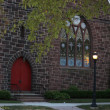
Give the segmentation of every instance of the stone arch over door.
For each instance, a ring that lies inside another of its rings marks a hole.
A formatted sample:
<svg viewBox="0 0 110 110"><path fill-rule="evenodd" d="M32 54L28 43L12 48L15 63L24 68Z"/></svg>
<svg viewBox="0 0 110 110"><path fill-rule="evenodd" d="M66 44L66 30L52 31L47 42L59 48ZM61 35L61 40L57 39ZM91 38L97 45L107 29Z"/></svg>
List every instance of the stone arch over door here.
<svg viewBox="0 0 110 110"><path fill-rule="evenodd" d="M15 53L10 59L7 66L8 80L9 78L8 83L8 89L11 90L11 85L10 87L11 81L11 71L13 64L18 58L22 57L28 61L31 68L31 79L32 77L31 82L31 91L34 91L34 73L36 73L36 66L35 61L31 55L31 54L24 51L19 51Z"/></svg>

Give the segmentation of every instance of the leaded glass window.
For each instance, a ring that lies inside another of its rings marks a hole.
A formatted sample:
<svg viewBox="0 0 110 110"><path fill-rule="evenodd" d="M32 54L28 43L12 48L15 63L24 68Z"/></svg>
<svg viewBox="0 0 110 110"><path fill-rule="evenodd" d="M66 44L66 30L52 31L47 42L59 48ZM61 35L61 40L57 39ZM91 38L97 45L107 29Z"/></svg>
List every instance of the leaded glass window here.
<svg viewBox="0 0 110 110"><path fill-rule="evenodd" d="M61 31L61 42L60 47L61 49L59 50L61 50L60 54L61 52L60 57L60 65L65 66L66 66L66 59L67 55L66 57L67 53L67 41L66 43L67 39L66 32L63 28Z"/></svg>
<svg viewBox="0 0 110 110"><path fill-rule="evenodd" d="M90 38L88 30L86 24L83 19L82 20L80 16L76 16L71 19L71 23L68 21L66 21L67 24L66 25L70 30L68 35L64 29L61 30L60 39L61 37L60 52L60 65L62 66L79 67L90 67Z"/></svg>
<svg viewBox="0 0 110 110"><path fill-rule="evenodd" d="M71 29L70 33L68 37L69 37L68 42L68 65L70 66L74 66L74 57L75 43L75 38L72 26Z"/></svg>

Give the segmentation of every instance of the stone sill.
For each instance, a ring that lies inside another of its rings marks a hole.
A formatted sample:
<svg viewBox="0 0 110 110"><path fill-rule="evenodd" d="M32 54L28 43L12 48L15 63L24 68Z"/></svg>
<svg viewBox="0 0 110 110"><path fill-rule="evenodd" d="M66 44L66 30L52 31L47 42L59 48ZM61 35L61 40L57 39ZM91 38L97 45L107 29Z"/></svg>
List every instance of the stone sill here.
<svg viewBox="0 0 110 110"><path fill-rule="evenodd" d="M79 70L84 71L82 70L87 71L93 71L93 68L91 67L88 68L84 67L66 67L60 66L60 69L63 70L71 70L69 71L73 70L77 70L81 71Z"/></svg>

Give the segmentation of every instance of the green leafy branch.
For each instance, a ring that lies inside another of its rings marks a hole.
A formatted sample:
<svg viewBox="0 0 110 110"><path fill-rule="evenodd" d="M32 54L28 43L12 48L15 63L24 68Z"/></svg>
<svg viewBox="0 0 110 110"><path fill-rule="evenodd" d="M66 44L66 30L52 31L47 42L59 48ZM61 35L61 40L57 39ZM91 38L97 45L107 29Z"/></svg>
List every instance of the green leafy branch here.
<svg viewBox="0 0 110 110"><path fill-rule="evenodd" d="M46 54L50 51L48 50L53 47L52 45L52 41L55 39L57 39L62 28L66 30L67 34L69 32L69 28L65 25L67 20L69 20L76 15L83 16L87 19L97 18L102 14L107 15L105 14L110 14L110 5L107 0L53 0L22 0L22 6L26 9L30 8L31 10L29 14L27 15L28 17L26 21L23 21L20 23L17 24L21 24L23 23L27 30L28 29L30 32L28 39L31 43L32 42L31 48L32 52L37 52L37 56L36 61L39 63L43 55L48 55ZM0 0L0 2L2 1L3 3L3 0ZM15 25L13 29L17 26ZM40 38L44 40L39 40Z"/></svg>

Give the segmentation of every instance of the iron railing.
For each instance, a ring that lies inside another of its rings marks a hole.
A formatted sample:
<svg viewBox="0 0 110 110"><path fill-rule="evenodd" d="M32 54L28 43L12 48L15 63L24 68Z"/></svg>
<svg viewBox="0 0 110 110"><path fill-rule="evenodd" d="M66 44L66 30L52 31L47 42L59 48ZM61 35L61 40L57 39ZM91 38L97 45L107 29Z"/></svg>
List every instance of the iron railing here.
<svg viewBox="0 0 110 110"><path fill-rule="evenodd" d="M10 90L12 95L14 99L18 99L20 95L21 91L19 86L16 84L12 84L11 82L10 86Z"/></svg>
<svg viewBox="0 0 110 110"><path fill-rule="evenodd" d="M16 84L10 84L10 88L12 93L14 92L15 93L20 93L21 92L20 87Z"/></svg>

